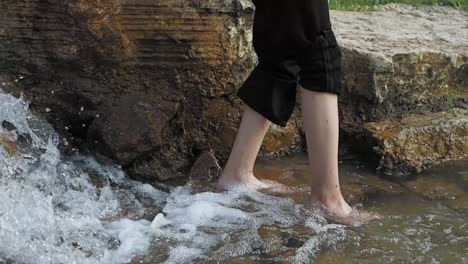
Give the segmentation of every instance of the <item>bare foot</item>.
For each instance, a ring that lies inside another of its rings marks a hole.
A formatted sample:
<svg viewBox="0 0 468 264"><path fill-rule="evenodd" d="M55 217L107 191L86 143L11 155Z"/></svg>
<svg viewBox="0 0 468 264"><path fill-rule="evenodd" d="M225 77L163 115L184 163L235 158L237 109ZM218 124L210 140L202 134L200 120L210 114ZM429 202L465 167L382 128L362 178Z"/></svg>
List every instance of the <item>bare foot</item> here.
<svg viewBox="0 0 468 264"><path fill-rule="evenodd" d="M349 205L344 199L340 192L334 191L327 191L320 189L315 190L313 189L310 196L309 203L309 207L318 207L316 206L322 207L326 209L328 213L333 214L339 217L345 217L349 215L353 209Z"/></svg>
<svg viewBox="0 0 468 264"><path fill-rule="evenodd" d="M357 227L363 225L372 219L379 218L378 214L369 212L361 211L351 207L344 199L340 192L325 191L320 189L316 190L312 190L309 205L308 203L309 208L319 209L318 210L329 223L341 224L352 227Z"/></svg>
<svg viewBox="0 0 468 264"><path fill-rule="evenodd" d="M339 224L351 227L358 227L363 225L374 219L378 219L381 218L379 214L373 212L369 212L355 209L349 206L345 201L343 205L333 208L329 208L319 201L315 201L309 204L309 208L317 210L327 221L329 223Z"/></svg>
<svg viewBox="0 0 468 264"><path fill-rule="evenodd" d="M217 189L222 190L226 190L237 187L243 187L256 190L269 188L273 185L270 182L266 181L262 181L255 177L253 173L250 173L246 175L242 175L241 177L227 175L223 174L218 181L216 185Z"/></svg>
<svg viewBox="0 0 468 264"><path fill-rule="evenodd" d="M332 214L325 214L325 217L329 223L335 223L345 225L351 227L358 227L364 225L370 221L376 219L380 219L381 217L380 215L374 212L371 212L359 210L353 208L351 212L346 216L339 216Z"/></svg>

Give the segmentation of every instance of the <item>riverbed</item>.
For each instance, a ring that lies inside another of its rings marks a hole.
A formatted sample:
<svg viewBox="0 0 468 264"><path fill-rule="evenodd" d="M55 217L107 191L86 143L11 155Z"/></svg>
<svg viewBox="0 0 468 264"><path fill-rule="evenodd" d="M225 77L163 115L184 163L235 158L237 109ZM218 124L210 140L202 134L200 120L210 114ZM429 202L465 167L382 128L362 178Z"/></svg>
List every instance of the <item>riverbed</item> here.
<svg viewBox="0 0 468 264"><path fill-rule="evenodd" d="M263 179L274 180L290 187L290 194L268 195L256 192L221 194L206 192L206 185L202 185L205 193L198 193L197 188L181 187L172 199L185 201L170 203L163 209L168 219L176 219L181 216L191 218L189 211L195 214L195 219L179 222L179 228L185 224L192 227L191 231L180 229L178 235L191 234L183 238L173 234L156 243L152 253L135 263L187 263L191 261L195 263L466 263L468 259L468 180L468 161L450 162L423 173L414 179L399 183L387 181L379 178L356 157L345 157L340 166L344 195L353 206L368 211L377 212L383 217L358 228L351 228L328 223L318 216L309 214L303 206L307 201L309 171L306 154L298 154L288 157L257 162L255 173ZM174 226L168 227L174 232Z"/></svg>

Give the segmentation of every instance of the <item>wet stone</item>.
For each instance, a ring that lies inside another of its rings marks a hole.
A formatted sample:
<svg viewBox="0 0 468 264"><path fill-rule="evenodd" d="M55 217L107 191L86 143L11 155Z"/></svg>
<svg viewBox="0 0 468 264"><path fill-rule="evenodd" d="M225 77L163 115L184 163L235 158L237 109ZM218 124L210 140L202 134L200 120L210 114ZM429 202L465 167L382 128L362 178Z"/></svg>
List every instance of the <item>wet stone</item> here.
<svg viewBox="0 0 468 264"><path fill-rule="evenodd" d="M109 179L101 174L94 171L88 171L89 178L92 184L97 188L101 188L105 186L109 185Z"/></svg>
<svg viewBox="0 0 468 264"><path fill-rule="evenodd" d="M467 110L468 86L466 70L468 65L468 47L465 40L467 12L448 7L389 5L376 12L354 12L332 11L332 21L338 42L342 48L344 73L342 94L339 99L342 133L355 150L364 152L363 158L371 161L382 175L395 179L400 179L451 159L461 159L466 158L468 142L466 112L457 117L450 113L455 108ZM400 122L402 118L414 116L410 122Z"/></svg>
<svg viewBox="0 0 468 264"><path fill-rule="evenodd" d="M342 252L335 252L331 250L329 251L321 252L315 260L314 263L319 264L333 264L346 263L346 256L339 254Z"/></svg>
<svg viewBox="0 0 468 264"><path fill-rule="evenodd" d="M449 111L426 114L424 115L420 114L408 116L403 118L391 119L380 122L370 122L365 125L368 135L376 140L376 145L370 145L381 158L379 164L378 171L387 178L396 179L401 179L443 162L451 160L463 159L468 157L468 110L460 109L455 108Z"/></svg>
<svg viewBox="0 0 468 264"><path fill-rule="evenodd" d="M190 179L193 179L203 181L212 181L217 179L221 176L222 170L216 158L211 151L204 151L199 156L193 164L189 174Z"/></svg>
<svg viewBox="0 0 468 264"><path fill-rule="evenodd" d="M16 135L15 133L7 132L0 132L0 146L2 146L9 155L14 156L19 155L20 153L20 148L17 143L15 137L16 139Z"/></svg>
<svg viewBox="0 0 468 264"><path fill-rule="evenodd" d="M4 70L0 75L0 88L18 96L22 93L57 129L62 138L72 136L66 148L83 147L122 166L135 179L146 181L186 180L191 164L195 158L192 149L199 144L210 146L221 164L227 159L231 145L235 137L244 105L235 94L257 63L252 43L252 30L254 9L251 1L202 1L198 0L136 1L71 1L67 5L55 0L50 3L38 0L3 0L5 8L0 8L0 34L3 38L0 55L0 65ZM467 53L462 27L467 19L466 13L455 9L405 6L392 10L373 12L352 12L332 11L331 16L343 55L344 81L340 103L341 130L352 144L358 136L374 141L374 136L364 132L367 122L379 122L405 114L421 113L430 117L431 113L457 107L466 109L467 65ZM262 145L261 155L277 155L303 149L304 145L299 99L297 109L287 127L271 126ZM384 166L396 171L420 168L419 164L405 164L405 155L398 155ZM380 157L381 153L373 153L369 159ZM34 41L30 41L30 32L34 32Z"/></svg>
<svg viewBox="0 0 468 264"><path fill-rule="evenodd" d="M281 246L282 244L282 234L280 229L276 226L261 226L258 231L259 234L262 239L268 246L269 247L273 248L277 248Z"/></svg>
<svg viewBox="0 0 468 264"><path fill-rule="evenodd" d="M17 130L16 126L12 123L5 120L2 123L2 127L8 131L13 131Z"/></svg>
<svg viewBox="0 0 468 264"><path fill-rule="evenodd" d="M357 183L353 183L351 184L343 184L342 187L342 193L346 201L351 204L361 203L365 201L367 197L366 198L366 194L365 190L362 185L356 184Z"/></svg>
<svg viewBox="0 0 468 264"><path fill-rule="evenodd" d="M433 177L419 177L413 180L405 182L404 185L411 190L423 196L428 199L441 202L450 207L458 211L466 213L468 212L468 194L459 183L451 181L445 178Z"/></svg>
<svg viewBox="0 0 468 264"><path fill-rule="evenodd" d="M299 239L295 237L291 237L287 239L285 246L291 248L299 248L303 246L305 242L305 241Z"/></svg>
<svg viewBox="0 0 468 264"><path fill-rule="evenodd" d="M144 264L163 263L168 259L170 250L169 245L162 245L158 244L158 246L157 250L154 250L148 255L143 258L136 258L129 264ZM169 240L165 242L169 243Z"/></svg>

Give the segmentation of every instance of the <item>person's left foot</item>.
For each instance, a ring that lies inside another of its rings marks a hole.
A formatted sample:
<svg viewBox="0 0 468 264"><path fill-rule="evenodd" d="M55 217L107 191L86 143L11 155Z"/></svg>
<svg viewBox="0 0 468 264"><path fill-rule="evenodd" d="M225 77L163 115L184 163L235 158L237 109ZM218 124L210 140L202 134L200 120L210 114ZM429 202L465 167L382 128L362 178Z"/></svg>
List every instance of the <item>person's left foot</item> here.
<svg viewBox="0 0 468 264"><path fill-rule="evenodd" d="M326 207L323 203L316 201L309 204L309 208L318 210L319 212L327 221L329 223L339 224L351 227L358 227L363 225L374 219L379 219L380 215L374 212L363 211L351 207L345 202L346 206L342 206L345 208L336 209L338 208L330 208Z"/></svg>
<svg viewBox="0 0 468 264"><path fill-rule="evenodd" d="M358 227L366 224L370 221L375 219L379 219L380 215L374 212L365 211L354 209L352 209L352 210L348 215L344 216L339 216L332 213L326 212L325 213L325 217L329 223L333 223L345 225L351 227Z"/></svg>
<svg viewBox="0 0 468 264"><path fill-rule="evenodd" d="M327 211L330 214L336 215L338 217L345 217L349 215L353 209L349 205L344 199L340 192L332 191L325 191L320 189L318 190L311 190L311 193L308 206L311 207L323 206Z"/></svg>

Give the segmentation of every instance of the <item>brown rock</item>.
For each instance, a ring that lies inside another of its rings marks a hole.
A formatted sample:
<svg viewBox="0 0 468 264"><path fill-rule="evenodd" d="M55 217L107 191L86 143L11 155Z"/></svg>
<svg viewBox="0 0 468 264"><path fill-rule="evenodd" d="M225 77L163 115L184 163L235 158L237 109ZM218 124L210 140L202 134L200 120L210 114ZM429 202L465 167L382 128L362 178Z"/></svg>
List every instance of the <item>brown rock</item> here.
<svg viewBox="0 0 468 264"><path fill-rule="evenodd" d="M366 201L371 197L375 195L396 195L400 194L404 192L404 188L400 184L383 179L374 175L359 175L353 174L352 180L349 180L342 183L342 192L345 199L347 201L351 204L358 204L362 203Z"/></svg>
<svg viewBox="0 0 468 264"><path fill-rule="evenodd" d="M211 121L206 114L206 102L220 98L234 98L233 94L254 65L255 57L251 46L252 4L248 1L123 1L53 0L45 2L37 0L27 0L20 2L7 0L0 3L0 70L7 78L0 79L20 80L13 85L8 80L2 88L17 95L23 92L33 108L47 117L61 135L74 147L78 146L95 151L123 166L136 178L148 180L159 180L177 177L186 177L193 155L200 146L212 146L217 155L227 156L226 146L217 137L217 127L210 126ZM227 125L222 118L220 126L234 135L233 126Z"/></svg>
<svg viewBox="0 0 468 264"><path fill-rule="evenodd" d="M234 142L237 132L241 117L242 111L240 102L236 103L226 98L219 98L219 99L206 100L206 106L203 119L207 122L204 126L209 129L201 138L199 141L200 148L208 147L216 151L218 155L225 157L229 156L230 149ZM214 133L211 135L208 133Z"/></svg>
<svg viewBox="0 0 468 264"><path fill-rule="evenodd" d="M190 165L187 160L189 158L179 155L176 150L172 149L161 148L161 151L155 151L147 156L138 159L127 168L128 173L136 180L150 181L183 180L186 176L186 171Z"/></svg>
<svg viewBox="0 0 468 264"><path fill-rule="evenodd" d="M23 0L5 0L0 2L0 72L1 88L16 95L23 93L33 108L44 116L72 146L97 152L124 166L136 179L159 180L186 177L195 153L203 149L212 149L222 164L226 160L237 131L243 104L234 96L236 91L255 65L255 55L251 46L253 7L250 1L215 1L177 0L159 1ZM460 27L468 16L464 12L443 8L431 10L408 8L402 10L370 13L331 12L338 39L343 48L345 70L343 95L340 99L341 124L344 138L358 146L362 145L359 137L374 140L364 128L366 122L377 122L407 114L441 112L455 107L468 109L467 50ZM261 154L286 153L302 145L300 115L295 114L287 128L272 127L265 138ZM395 163L407 162L395 159Z"/></svg>
<svg viewBox="0 0 468 264"><path fill-rule="evenodd" d="M464 213L468 212L468 193L463 190L462 186L445 178L441 177L425 177L423 176L404 183L404 185L413 191L420 194L426 198L431 200L443 202L448 206L454 209Z"/></svg>
<svg viewBox="0 0 468 264"><path fill-rule="evenodd" d="M444 161L460 159L468 157L468 111L463 109L453 109L452 111L421 115L413 115L400 119L388 120L381 122L371 122L364 125L370 137L375 139L377 146L373 148L381 158L379 165L378 170L389 177L397 177L421 171L421 170L440 163Z"/></svg>
<svg viewBox="0 0 468 264"><path fill-rule="evenodd" d="M106 114L93 120L88 132L88 139L90 144L103 154L113 157L118 163L124 166L128 166L138 157L154 150L162 145L167 143L163 133L169 122L174 116L178 108L178 104L160 99L133 95L122 99L117 103L106 111Z"/></svg>
<svg viewBox="0 0 468 264"><path fill-rule="evenodd" d="M264 139L262 146L262 151L265 153L275 153L288 151L296 147L301 145L301 138L299 133L299 129L295 122L290 121L287 126L283 128L284 127L278 126L273 124L270 128Z"/></svg>
<svg viewBox="0 0 468 264"><path fill-rule="evenodd" d="M20 149L16 142L16 134L9 132L0 132L0 146L2 146L6 151L9 155L14 156L20 154Z"/></svg>
<svg viewBox="0 0 468 264"><path fill-rule="evenodd" d="M465 29L461 27L468 18L467 12L451 8L437 7L417 7L397 5L385 11L371 12L347 12L333 11L332 16L338 41L343 48L344 78L344 85L340 99L340 111L343 139L356 150L365 154L366 159L373 160L376 156L378 171L391 175L403 175L416 172L448 159L456 159L465 157L466 151L462 145L466 142L465 126L458 122L455 117L447 116L451 121L443 121L443 113L455 108L468 109L468 46L463 42ZM400 118L417 115L400 127ZM430 123L432 119L436 123L423 126L422 122Z"/></svg>
<svg viewBox="0 0 468 264"><path fill-rule="evenodd" d="M221 176L222 170L215 156L209 151L204 151L196 160L193 165L188 176L192 179L200 180L205 182L210 181L216 180Z"/></svg>

